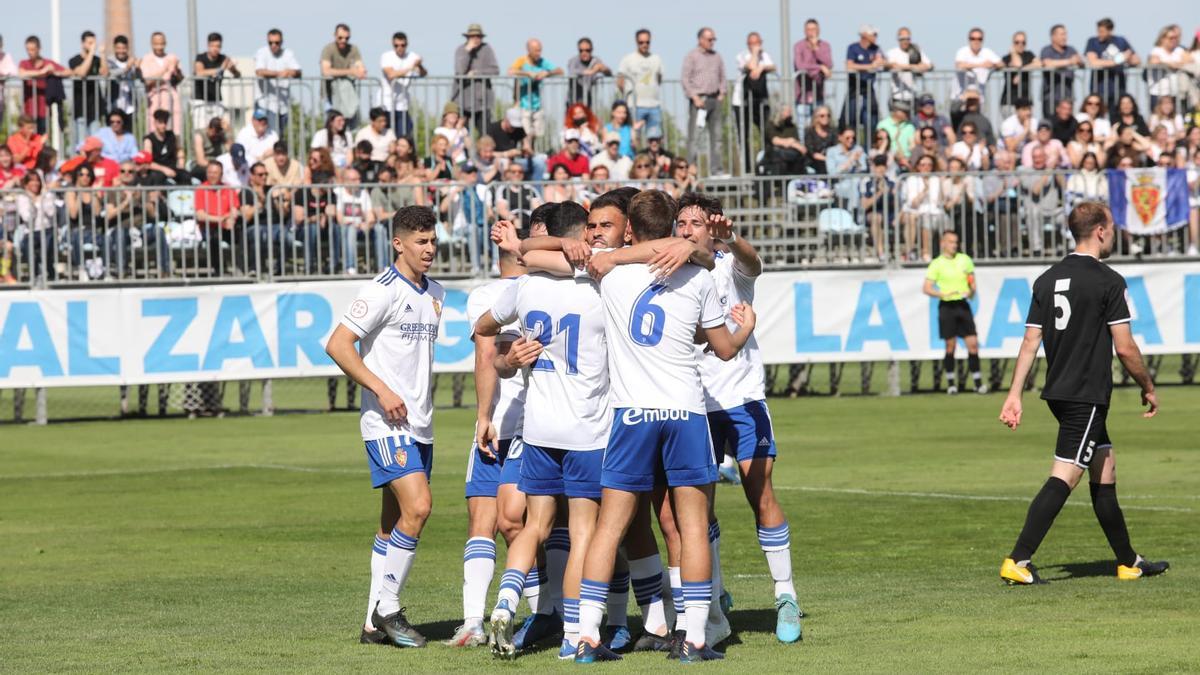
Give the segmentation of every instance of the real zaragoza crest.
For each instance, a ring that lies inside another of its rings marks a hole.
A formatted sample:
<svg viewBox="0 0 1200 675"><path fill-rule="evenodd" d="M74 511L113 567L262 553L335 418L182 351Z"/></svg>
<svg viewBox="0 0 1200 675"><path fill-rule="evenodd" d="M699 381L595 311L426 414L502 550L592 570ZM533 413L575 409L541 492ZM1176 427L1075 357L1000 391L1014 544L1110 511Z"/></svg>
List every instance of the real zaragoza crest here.
<svg viewBox="0 0 1200 675"><path fill-rule="evenodd" d="M1130 196L1135 210L1143 225L1148 226L1153 221L1163 197L1161 187L1155 180L1153 174L1143 173L1136 176L1136 184L1130 188Z"/></svg>

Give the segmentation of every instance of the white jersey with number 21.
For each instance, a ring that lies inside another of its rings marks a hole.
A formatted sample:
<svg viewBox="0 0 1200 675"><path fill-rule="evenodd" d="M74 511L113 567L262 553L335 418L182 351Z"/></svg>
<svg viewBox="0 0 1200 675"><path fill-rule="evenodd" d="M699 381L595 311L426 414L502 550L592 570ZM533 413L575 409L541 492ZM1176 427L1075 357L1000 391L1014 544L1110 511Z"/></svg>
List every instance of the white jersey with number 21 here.
<svg viewBox="0 0 1200 675"><path fill-rule="evenodd" d="M601 281L601 295L605 311L605 326L609 347L610 397L614 408L680 409L702 414L706 412L694 339L697 329L719 327L725 319L711 274L706 269L686 264L665 280L658 280L645 264L618 265Z"/></svg>

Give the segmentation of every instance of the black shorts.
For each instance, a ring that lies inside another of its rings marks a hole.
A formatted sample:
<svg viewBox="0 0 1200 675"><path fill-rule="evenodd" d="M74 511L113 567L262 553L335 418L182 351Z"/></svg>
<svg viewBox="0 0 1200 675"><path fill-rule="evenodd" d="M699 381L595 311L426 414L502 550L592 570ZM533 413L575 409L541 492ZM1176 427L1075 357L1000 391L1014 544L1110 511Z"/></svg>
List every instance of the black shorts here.
<svg viewBox="0 0 1200 675"><path fill-rule="evenodd" d="M1095 451L1111 448L1112 444L1106 429L1106 419L1108 407L1086 403L1059 401L1047 401L1049 408L1059 422L1059 429L1055 452L1056 460L1070 463L1085 469L1089 467Z"/></svg>
<svg viewBox="0 0 1200 675"><path fill-rule="evenodd" d="M940 301L938 311L938 320L940 337L944 340L972 336L976 336L976 329L969 303L965 300L956 300L954 301Z"/></svg>

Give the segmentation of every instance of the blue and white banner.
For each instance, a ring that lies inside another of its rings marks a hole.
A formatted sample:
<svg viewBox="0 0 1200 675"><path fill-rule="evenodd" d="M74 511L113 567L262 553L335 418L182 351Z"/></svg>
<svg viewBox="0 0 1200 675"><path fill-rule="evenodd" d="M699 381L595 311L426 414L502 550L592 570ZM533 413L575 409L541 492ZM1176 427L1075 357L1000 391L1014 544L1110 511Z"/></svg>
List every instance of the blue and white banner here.
<svg viewBox="0 0 1200 675"><path fill-rule="evenodd" d="M362 281L97 290L14 291L0 293L0 388L254 379L331 375L340 372L324 352L324 344ZM937 301L922 294L923 269L768 273L757 283L758 340L766 363L905 360L938 358L943 348L937 334ZM1144 350L1150 354L1200 352L1200 263L1181 262L1115 266L1128 280L1133 332ZM978 294L972 302L983 356L1014 357L1019 347L1033 282L1046 266L978 267ZM436 349L436 371L468 372L474 365L466 313L466 297L474 282L449 282Z"/></svg>
<svg viewBox="0 0 1200 675"><path fill-rule="evenodd" d="M1116 225L1135 235L1147 235L1160 234L1188 224L1189 210L1187 171L1183 169L1148 168L1142 169L1108 170L1110 205Z"/></svg>

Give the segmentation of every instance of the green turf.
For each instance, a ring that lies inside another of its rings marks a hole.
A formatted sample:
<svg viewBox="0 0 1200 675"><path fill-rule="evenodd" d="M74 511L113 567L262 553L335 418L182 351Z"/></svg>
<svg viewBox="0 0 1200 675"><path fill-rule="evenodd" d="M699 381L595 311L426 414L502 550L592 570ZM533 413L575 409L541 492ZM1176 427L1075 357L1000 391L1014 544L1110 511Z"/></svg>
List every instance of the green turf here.
<svg viewBox="0 0 1200 675"><path fill-rule="evenodd" d="M808 614L803 644L782 646L774 640L771 585L749 513L737 488L719 488L726 581L737 602L730 619L737 633L724 664L708 664L708 671L911 672L1193 672L1200 664L1197 520L1195 428L1200 388L1163 388L1164 414L1151 422L1138 418L1134 391L1118 391L1108 423L1121 457L1119 485L1135 546L1174 565L1167 576L1124 584L1114 579L1112 557L1082 492L1072 498L1036 559L1053 584L1035 588L1004 588L996 573L1051 462L1052 418L1031 395L1025 427L1014 435L995 421L1001 397L826 398L771 401L782 454L775 481L789 518L801 605ZM363 646L355 642L365 606L369 556L378 498L369 488L353 413L255 418L148 420L3 427L0 453L0 671L255 670L407 672L568 668L546 651L526 656L513 665L494 662L485 650L458 651L436 644L422 651ZM431 639L447 638L460 617L461 553L466 531L462 484L471 415L461 409L438 411L434 514L427 526L403 604ZM635 655L609 672L675 668L659 656ZM1003 497L972 501L930 494Z"/></svg>

